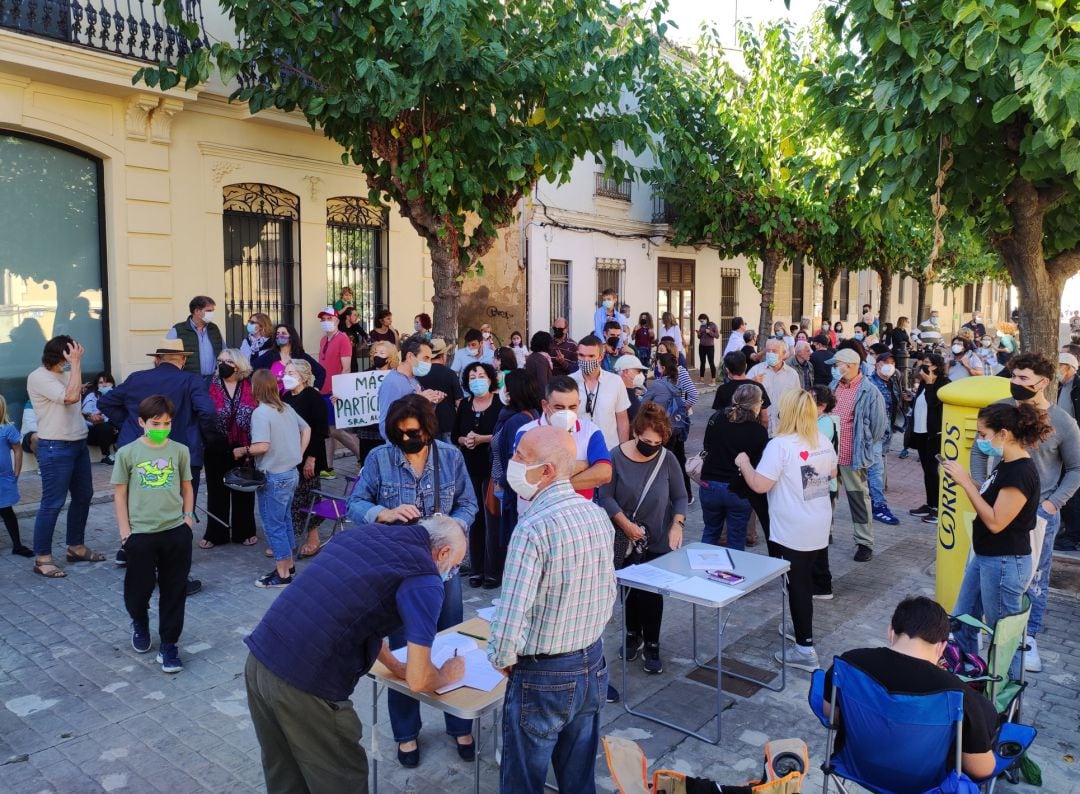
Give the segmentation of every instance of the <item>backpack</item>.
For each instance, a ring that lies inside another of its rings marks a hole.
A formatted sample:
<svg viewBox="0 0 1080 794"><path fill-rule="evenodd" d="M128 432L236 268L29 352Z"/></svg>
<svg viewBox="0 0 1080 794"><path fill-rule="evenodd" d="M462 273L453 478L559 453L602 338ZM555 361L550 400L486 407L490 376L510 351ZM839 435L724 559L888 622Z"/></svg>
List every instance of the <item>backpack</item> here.
<svg viewBox="0 0 1080 794"><path fill-rule="evenodd" d="M659 377L653 381L647 389L642 401L645 402L650 400L665 408L671 420L673 428L672 438L685 442L689 434L691 421L688 408L679 390L667 378Z"/></svg>

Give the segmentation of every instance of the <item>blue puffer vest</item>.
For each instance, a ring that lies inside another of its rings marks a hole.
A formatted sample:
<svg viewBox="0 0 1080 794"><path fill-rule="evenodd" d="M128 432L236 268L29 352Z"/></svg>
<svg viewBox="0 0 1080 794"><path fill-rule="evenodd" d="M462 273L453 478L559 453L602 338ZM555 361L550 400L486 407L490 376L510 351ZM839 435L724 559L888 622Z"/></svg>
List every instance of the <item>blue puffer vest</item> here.
<svg viewBox="0 0 1080 794"><path fill-rule="evenodd" d="M362 524L336 536L308 566L295 582L284 589L245 642L255 657L281 679L304 692L333 701L347 700L360 679L375 663L383 638L402 627L395 600L397 589L405 578L424 575L438 577L438 570L431 556L429 535L423 527Z"/></svg>

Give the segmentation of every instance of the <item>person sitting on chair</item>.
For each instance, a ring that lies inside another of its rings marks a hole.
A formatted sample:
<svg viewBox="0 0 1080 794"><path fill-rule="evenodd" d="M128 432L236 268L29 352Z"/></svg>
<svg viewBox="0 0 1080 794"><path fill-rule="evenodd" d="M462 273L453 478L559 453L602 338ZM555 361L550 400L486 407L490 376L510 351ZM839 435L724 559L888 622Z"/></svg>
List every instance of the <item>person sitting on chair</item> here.
<svg viewBox="0 0 1080 794"><path fill-rule="evenodd" d="M855 649L843 653L840 658L867 674L891 693L929 694L946 690L958 690L964 692L964 710L961 765L962 771L975 780L981 780L991 775L995 768L994 743L997 727L997 715L991 702L950 672L938 666L948 639L950 629L948 615L940 605L925 596L912 596L901 601L894 611L887 634L889 647ZM832 667L825 675L824 712L829 715L832 693ZM843 743L843 727L842 723L837 736L837 752Z"/></svg>

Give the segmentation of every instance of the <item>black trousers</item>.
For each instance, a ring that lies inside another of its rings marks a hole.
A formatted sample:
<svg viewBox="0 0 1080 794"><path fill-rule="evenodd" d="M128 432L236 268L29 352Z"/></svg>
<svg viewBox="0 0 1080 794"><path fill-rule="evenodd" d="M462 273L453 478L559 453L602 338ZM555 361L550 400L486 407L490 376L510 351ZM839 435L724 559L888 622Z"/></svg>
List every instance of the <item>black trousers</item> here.
<svg viewBox="0 0 1080 794"><path fill-rule="evenodd" d="M1057 536L1057 540L1074 541L1080 541L1080 491L1078 491L1066 503L1062 508L1060 526Z"/></svg>
<svg viewBox="0 0 1080 794"><path fill-rule="evenodd" d="M99 448L103 456L107 456L111 453L111 449L119 434L115 426L107 422L102 422L88 427L88 431L87 442L88 446L95 446Z"/></svg>
<svg viewBox="0 0 1080 794"><path fill-rule="evenodd" d="M230 542L239 543L256 535L255 510L255 493L232 491L224 485L224 478L228 471L243 463L234 459L230 450L205 449L204 464L206 472L206 508L208 512L228 522L228 525L208 515L204 540L217 545L226 544Z"/></svg>
<svg viewBox="0 0 1080 794"><path fill-rule="evenodd" d="M711 345L707 346L699 344L698 348L699 358L699 377L704 377L707 360L711 373L711 377L715 379L716 375L715 354L715 345Z"/></svg>
<svg viewBox="0 0 1080 794"><path fill-rule="evenodd" d="M685 470L686 459L685 448L685 441L672 435L665 447L673 453L678 463L683 474L684 482L688 498L693 498L693 491L691 490L690 479Z"/></svg>
<svg viewBox="0 0 1080 794"><path fill-rule="evenodd" d="M13 506L0 508L0 516L11 539L13 549L17 549L23 546L21 541L18 520L15 514Z"/></svg>
<svg viewBox="0 0 1080 794"><path fill-rule="evenodd" d="M913 437L915 448L919 456L923 475L926 498L926 504L935 509L939 506L939 491L940 487L939 470L939 465L935 455L940 453L941 438L940 433L931 434L927 433L914 433Z"/></svg>
<svg viewBox="0 0 1080 794"><path fill-rule="evenodd" d="M485 498L488 479L471 480L478 505L477 513L469 532L469 545L472 576L481 576L485 580L491 582L501 582L505 556L501 537L500 518L489 513L486 507Z"/></svg>
<svg viewBox="0 0 1080 794"><path fill-rule="evenodd" d="M648 592L631 588L626 599L626 624L628 633L641 635L646 643L658 643L663 614L664 601L660 594ZM661 553L646 552L644 561L648 562L663 556Z"/></svg>
<svg viewBox="0 0 1080 794"><path fill-rule="evenodd" d="M124 545L127 558L124 585L124 602L131 620L148 624L150 599L156 584L159 592L159 636L162 643L176 644L183 630L188 576L191 564L192 546L192 531L185 523L170 530L153 533L132 533Z"/></svg>
<svg viewBox="0 0 1080 794"><path fill-rule="evenodd" d="M821 550L803 551L793 550L769 540L768 545L770 556L788 561L791 567L787 575L789 604L797 644L804 646L813 645L813 584L812 569Z"/></svg>
<svg viewBox="0 0 1080 794"><path fill-rule="evenodd" d="M832 594L832 578L829 557L829 546L832 542L832 532L830 527L829 544L817 553L812 566L811 573L813 594ZM835 515L835 506L839 493L834 491L829 493L833 514Z"/></svg>

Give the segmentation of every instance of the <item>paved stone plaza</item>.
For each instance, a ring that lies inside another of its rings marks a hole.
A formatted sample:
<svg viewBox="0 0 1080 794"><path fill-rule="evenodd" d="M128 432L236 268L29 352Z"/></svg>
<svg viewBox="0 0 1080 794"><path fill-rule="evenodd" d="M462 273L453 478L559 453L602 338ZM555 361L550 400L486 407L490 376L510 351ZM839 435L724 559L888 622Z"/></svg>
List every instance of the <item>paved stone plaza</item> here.
<svg viewBox="0 0 1080 794"><path fill-rule="evenodd" d="M247 712L242 671L247 648L241 642L277 594L253 587L254 578L270 568L260 546L194 550L194 574L204 581L204 591L189 600L181 650L186 670L175 676L163 675L152 654L138 655L130 649L128 621L121 599L123 572L111 563L67 565L68 578L54 582L31 574L29 560L10 556L5 538L0 557L0 790L14 792L255 792L263 789L258 747ZM839 500L832 557L836 600L815 603L815 635L823 661L850 647L882 643L892 606L907 593L933 594L934 529L906 516L907 509L921 503L921 478L915 456L903 461L889 455L890 504L902 520L897 528L876 524L875 558L869 563L855 564L846 500ZM622 703L605 707L603 732L638 740L652 764L737 784L761 769L762 745L769 738L801 737L808 742L816 785L825 735L806 707L807 674L791 670L784 692L726 693L722 740L718 748L625 713ZM1044 791L1055 794L1080 790L1074 757L1080 755L1080 639L1068 630L1080 622L1080 606L1074 585L1053 591L1040 645L1046 672L1031 676L1023 715L1041 731L1031 754L1043 769ZM636 662L630 672L630 700L710 732L716 724L709 714L716 689L691 679L689 606L668 601L661 645L665 673L647 677ZM425 711L421 766L411 772L397 766L384 705L379 730L381 792L471 791L473 769L458 760L437 714ZM728 658L773 673L780 605L777 585L739 601L726 628ZM111 555L118 546L105 466L94 465L100 500L92 509L86 543ZM618 681L619 614L617 610L605 635L616 686ZM498 593L466 588L466 618ZM481 786L485 792L497 791L497 770L486 747ZM370 711L370 688L362 682L353 699L366 726ZM687 541L701 537L701 508L694 504L687 524ZM24 500L21 519L24 541L31 535L34 505ZM699 614L699 630L705 643L713 643L713 622ZM601 758L597 767L600 788L613 790ZM698 420L688 447L697 451L704 423ZM36 473L26 474L24 494L35 492ZM1035 791L1034 787L1003 785L998 791ZM63 516L56 537L61 552Z"/></svg>

